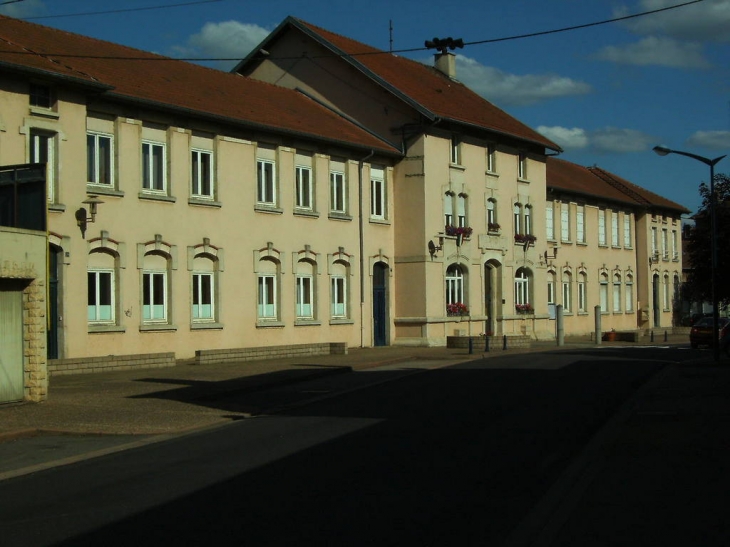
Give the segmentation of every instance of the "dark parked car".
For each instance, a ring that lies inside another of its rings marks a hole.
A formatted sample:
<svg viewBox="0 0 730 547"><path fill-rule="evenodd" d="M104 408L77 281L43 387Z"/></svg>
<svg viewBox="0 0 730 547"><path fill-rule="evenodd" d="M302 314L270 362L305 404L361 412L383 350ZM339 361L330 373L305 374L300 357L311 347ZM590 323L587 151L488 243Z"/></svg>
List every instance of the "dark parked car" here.
<svg viewBox="0 0 730 547"><path fill-rule="evenodd" d="M701 345L712 346L713 317L703 317L696 321L690 331L690 344L693 349L697 348ZM719 334L719 340L723 341L723 345L727 345L727 341L730 336L730 319L723 317L718 318Z"/></svg>

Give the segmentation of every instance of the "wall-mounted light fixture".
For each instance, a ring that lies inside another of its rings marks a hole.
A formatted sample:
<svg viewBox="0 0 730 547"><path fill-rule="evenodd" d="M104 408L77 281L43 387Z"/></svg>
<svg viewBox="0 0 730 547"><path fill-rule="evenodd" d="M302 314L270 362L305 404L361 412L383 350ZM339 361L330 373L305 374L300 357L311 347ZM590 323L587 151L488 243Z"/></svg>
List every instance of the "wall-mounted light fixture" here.
<svg viewBox="0 0 730 547"><path fill-rule="evenodd" d="M75 217L82 234L82 238L85 238L85 233L87 228L87 224L95 222L95 218L97 213L97 209L98 205L104 203L104 202L94 195L90 195L87 199L82 202L82 205L88 205L89 208L88 213L86 207L80 207L75 213Z"/></svg>
<svg viewBox="0 0 730 547"><path fill-rule="evenodd" d="M557 258L558 250L556 246L554 249L553 247L553 254L549 255L547 249L544 253L544 259L547 264L548 259L552 259L553 260Z"/></svg>

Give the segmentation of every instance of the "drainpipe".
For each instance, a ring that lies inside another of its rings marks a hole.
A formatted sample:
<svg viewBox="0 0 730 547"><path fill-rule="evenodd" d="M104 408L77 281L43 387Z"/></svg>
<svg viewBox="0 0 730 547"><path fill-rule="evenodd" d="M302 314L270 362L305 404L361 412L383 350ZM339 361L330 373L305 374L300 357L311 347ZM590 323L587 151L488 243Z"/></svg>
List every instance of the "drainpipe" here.
<svg viewBox="0 0 730 547"><path fill-rule="evenodd" d="M369 154L363 158L359 160L358 167L358 201L359 231L360 279L360 347L364 348L364 329L365 331L364 318L365 290L364 272L365 268L364 259L364 229L363 206L363 170L364 162L372 158L376 154L372 149Z"/></svg>

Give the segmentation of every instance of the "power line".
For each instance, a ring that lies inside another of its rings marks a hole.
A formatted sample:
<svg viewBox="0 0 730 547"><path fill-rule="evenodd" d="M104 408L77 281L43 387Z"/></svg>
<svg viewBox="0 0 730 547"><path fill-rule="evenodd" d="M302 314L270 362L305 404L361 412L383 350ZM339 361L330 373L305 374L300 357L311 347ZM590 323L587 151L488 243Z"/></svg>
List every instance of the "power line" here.
<svg viewBox="0 0 730 547"><path fill-rule="evenodd" d="M25 20L34 20L83 16L120 13L162 9L217 2L224 1L222 0L197 0L199 1L194 1L182 3L143 7L91 12L87 12L68 14L63 14L29 17L23 19ZM13 0L17 2L22 0Z"/></svg>
<svg viewBox="0 0 730 547"><path fill-rule="evenodd" d="M615 18L562 28L519 35L468 42L464 42L464 45L477 45L528 38L577 30L636 18L676 9L704 1L705 0L692 0L680 4ZM75 55L60 53L45 53L42 55L65 58L79 58L113 60L144 61L166 61L215 62L240 61L240 58L174 58L158 56L151 57L115 56ZM379 50L366 52L358 52L338 55L334 54L309 56L313 58L331 57L335 56L344 57L355 57L396 53L407 53L429 50L425 47L414 48L386 51ZM196 2L141 8L134 8L95 13L113 13L118 12L147 10L223 1L224 0L201 0ZM69 17L73 15L45 16L48 17ZM291 59L288 57L275 57L279 60ZM19 52L16 54L34 54L31 52ZM38 19L44 17L26 18L29 19ZM16 53L14 52L4 52L0 50L0 53ZM92 15L88 14L74 14L76 15ZM300 57L290 57L295 59Z"/></svg>

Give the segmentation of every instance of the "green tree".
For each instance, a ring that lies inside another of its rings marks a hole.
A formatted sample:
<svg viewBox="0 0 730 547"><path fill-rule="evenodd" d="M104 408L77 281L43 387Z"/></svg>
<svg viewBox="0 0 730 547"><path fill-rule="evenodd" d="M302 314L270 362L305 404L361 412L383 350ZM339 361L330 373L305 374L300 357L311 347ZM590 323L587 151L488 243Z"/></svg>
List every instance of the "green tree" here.
<svg viewBox="0 0 730 547"><path fill-rule="evenodd" d="M693 300L700 301L711 301L711 235L710 190L706 183L702 183L698 189L702 198L702 205L694 217L695 223L694 227L689 230L688 247L688 255L690 271L688 278L688 288ZM714 178L716 201L717 269L716 295L719 303L724 306L730 303L730 286L727 273L730 269L730 176L723 174L716 174Z"/></svg>

